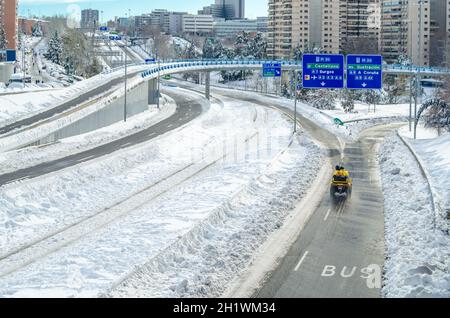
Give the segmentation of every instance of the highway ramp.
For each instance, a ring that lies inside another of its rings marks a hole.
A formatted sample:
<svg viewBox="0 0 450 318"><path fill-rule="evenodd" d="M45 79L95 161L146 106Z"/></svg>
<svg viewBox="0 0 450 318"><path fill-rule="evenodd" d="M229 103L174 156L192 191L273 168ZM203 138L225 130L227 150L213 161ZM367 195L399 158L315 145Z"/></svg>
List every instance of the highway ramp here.
<svg viewBox="0 0 450 318"><path fill-rule="evenodd" d="M9 173L0 175L0 186L8 184L19 180L36 178L37 177L64 169L78 164L110 154L118 150L128 148L155 138L168 132L184 125L201 115L203 111L203 107L199 97L193 101L183 93L169 88L165 93L174 100L177 106L174 114L170 117L146 129L125 137L92 149L59 159Z"/></svg>

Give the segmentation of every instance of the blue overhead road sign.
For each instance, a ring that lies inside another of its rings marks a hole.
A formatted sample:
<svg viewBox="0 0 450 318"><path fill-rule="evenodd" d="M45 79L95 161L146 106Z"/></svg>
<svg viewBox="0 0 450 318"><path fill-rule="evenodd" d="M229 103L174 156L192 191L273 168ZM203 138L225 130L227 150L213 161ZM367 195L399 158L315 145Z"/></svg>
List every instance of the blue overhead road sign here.
<svg viewBox="0 0 450 318"><path fill-rule="evenodd" d="M382 64L383 60L382 56L378 55L347 55L347 88L352 89L382 89Z"/></svg>
<svg viewBox="0 0 450 318"><path fill-rule="evenodd" d="M307 54L303 56L303 88L344 88L344 55L331 55L325 54L317 55Z"/></svg>
<svg viewBox="0 0 450 318"><path fill-rule="evenodd" d="M108 27L104 26L102 26L98 29L101 31L108 31Z"/></svg>
<svg viewBox="0 0 450 318"><path fill-rule="evenodd" d="M263 65L263 77L281 77L282 75L282 68L281 63L266 63L264 64Z"/></svg>

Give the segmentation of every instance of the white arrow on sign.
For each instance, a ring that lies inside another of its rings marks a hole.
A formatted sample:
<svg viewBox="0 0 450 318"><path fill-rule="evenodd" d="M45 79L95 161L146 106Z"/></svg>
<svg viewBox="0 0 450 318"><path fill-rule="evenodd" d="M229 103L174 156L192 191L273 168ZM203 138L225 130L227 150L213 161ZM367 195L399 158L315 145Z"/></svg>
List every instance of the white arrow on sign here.
<svg viewBox="0 0 450 318"><path fill-rule="evenodd" d="M366 83L363 83L362 85L364 88L368 86Z"/></svg>
<svg viewBox="0 0 450 318"><path fill-rule="evenodd" d="M322 82L321 85L324 86L327 84L324 82Z"/></svg>

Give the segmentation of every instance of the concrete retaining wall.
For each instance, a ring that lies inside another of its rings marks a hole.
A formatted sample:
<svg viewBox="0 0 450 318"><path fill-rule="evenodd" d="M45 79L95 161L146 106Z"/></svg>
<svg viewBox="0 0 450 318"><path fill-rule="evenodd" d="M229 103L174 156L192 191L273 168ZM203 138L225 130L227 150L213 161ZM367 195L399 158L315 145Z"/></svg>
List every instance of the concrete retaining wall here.
<svg viewBox="0 0 450 318"><path fill-rule="evenodd" d="M113 124L122 121L124 118L124 96L122 96L100 110L51 134L37 142L32 144L32 146L44 144L52 143L58 140L90 132ZM127 97L127 117L131 117L147 110L149 103L149 87L151 80L140 84L128 92Z"/></svg>

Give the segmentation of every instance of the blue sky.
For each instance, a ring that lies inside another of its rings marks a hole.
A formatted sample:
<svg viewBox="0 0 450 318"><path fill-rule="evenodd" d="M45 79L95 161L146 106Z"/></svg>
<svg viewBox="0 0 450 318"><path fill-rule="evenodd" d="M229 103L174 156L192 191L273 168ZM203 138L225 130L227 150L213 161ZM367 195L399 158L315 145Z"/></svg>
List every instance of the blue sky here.
<svg viewBox="0 0 450 318"><path fill-rule="evenodd" d="M43 15L66 14L68 7L72 5L79 5L81 9L88 8L97 9L104 12L103 20L110 19L116 16L124 16L128 9L131 9L131 15L136 15L149 12L153 9L167 9L173 11L186 11L191 13L195 13L204 6L211 4L215 0L129 0L125 1L121 0L83 0L79 1L75 0L19 0L19 14L23 16L34 15ZM267 0L246 0L246 14L248 18L254 18L258 16L267 16Z"/></svg>

